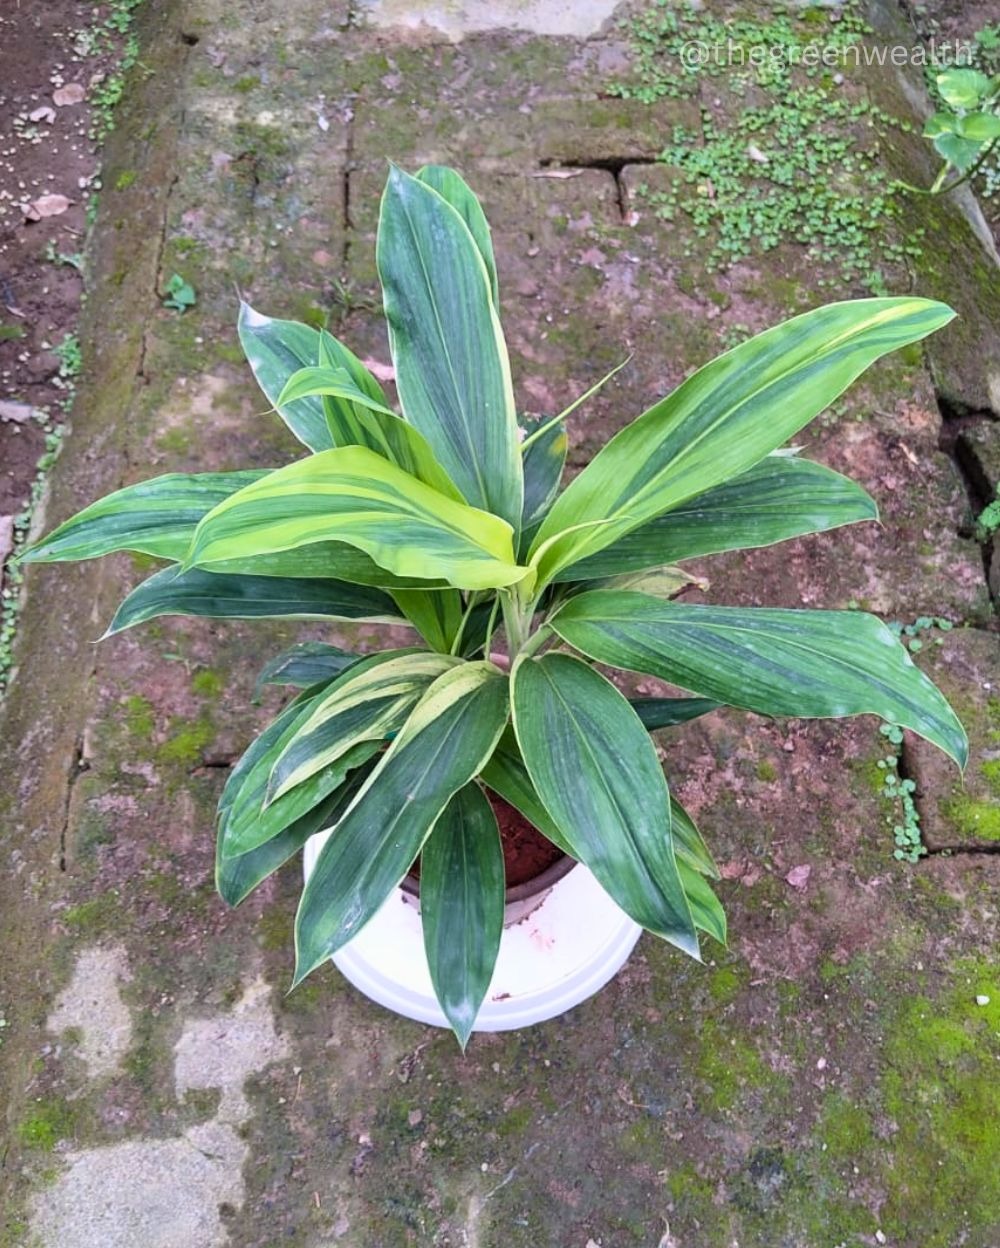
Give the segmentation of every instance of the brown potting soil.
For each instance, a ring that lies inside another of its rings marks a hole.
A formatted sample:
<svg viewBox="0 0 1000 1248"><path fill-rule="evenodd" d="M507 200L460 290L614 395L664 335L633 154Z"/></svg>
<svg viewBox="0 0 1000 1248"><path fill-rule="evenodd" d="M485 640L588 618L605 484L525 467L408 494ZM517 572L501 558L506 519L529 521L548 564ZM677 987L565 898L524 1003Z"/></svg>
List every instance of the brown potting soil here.
<svg viewBox="0 0 1000 1248"><path fill-rule="evenodd" d="M493 792L487 793L498 822L504 859L506 886L510 888L534 879L551 866L562 856L561 851L549 841L515 808ZM410 874L419 880L419 858L411 868Z"/></svg>

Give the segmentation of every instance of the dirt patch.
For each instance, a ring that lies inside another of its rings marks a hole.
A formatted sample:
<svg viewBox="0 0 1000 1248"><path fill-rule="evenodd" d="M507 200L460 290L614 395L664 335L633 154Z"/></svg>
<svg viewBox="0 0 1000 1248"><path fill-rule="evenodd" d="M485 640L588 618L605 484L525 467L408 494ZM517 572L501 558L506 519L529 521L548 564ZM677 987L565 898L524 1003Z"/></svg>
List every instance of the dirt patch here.
<svg viewBox="0 0 1000 1248"><path fill-rule="evenodd" d="M44 5L11 5L0 16L0 46L3 50L3 73L0 79L0 130L4 135L0 161L0 412L0 521L9 521L16 544L24 538L34 501L33 482L47 471L57 450L82 362L76 331L85 284L87 234L94 220L100 189L100 149L122 86L123 57L128 61L130 15L142 0L108 0L99 6L77 0L54 0ZM0 636L0 694L4 688L6 650L12 623L7 610ZM9 551L0 549L0 585L16 589L18 578L4 566Z"/></svg>

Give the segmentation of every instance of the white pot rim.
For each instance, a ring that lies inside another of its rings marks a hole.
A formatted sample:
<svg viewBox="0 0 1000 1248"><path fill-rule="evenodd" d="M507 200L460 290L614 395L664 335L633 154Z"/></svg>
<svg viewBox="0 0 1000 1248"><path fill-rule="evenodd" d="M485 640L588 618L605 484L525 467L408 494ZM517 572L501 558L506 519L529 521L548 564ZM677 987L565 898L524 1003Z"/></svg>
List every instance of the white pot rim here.
<svg viewBox="0 0 1000 1248"><path fill-rule="evenodd" d="M585 866L578 865L552 887L547 897L524 921L504 930L495 971L474 1028L475 1032L519 1029L556 1017L598 992L621 968L641 934L641 928L624 914ZM370 999L410 1019L444 1028L449 1025L436 1001L424 952L419 912L397 887L367 925L331 959L344 976ZM305 879L309 877L328 833L319 833L306 843L303 861Z"/></svg>

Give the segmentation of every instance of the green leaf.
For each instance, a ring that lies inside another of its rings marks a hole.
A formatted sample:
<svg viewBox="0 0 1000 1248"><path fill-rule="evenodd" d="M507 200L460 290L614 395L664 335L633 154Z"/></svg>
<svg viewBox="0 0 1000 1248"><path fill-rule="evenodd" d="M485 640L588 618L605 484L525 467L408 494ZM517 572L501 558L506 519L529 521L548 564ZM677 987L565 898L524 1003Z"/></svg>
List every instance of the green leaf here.
<svg viewBox="0 0 1000 1248"><path fill-rule="evenodd" d="M315 641L308 641L294 645L275 656L262 668L255 683L254 694L255 699L264 686L269 684L290 685L307 688L320 682L328 681L354 665L361 656L347 652L331 644Z"/></svg>
<svg viewBox="0 0 1000 1248"><path fill-rule="evenodd" d="M526 768L512 727L508 727L502 735L494 752L481 771L480 778L485 785L515 808L540 832L564 853L576 857L569 841L556 824L540 799Z"/></svg>
<svg viewBox="0 0 1000 1248"><path fill-rule="evenodd" d="M346 371L356 387L364 394L369 402L362 404L351 404L350 399L342 402L332 395L324 407L329 424L332 416L335 424L338 418L338 411L341 407L352 408L356 415L373 406L388 410L386 396L381 385L366 366L346 346L324 329L319 331L318 355L310 362L331 368Z"/></svg>
<svg viewBox="0 0 1000 1248"><path fill-rule="evenodd" d="M400 589L445 587L445 582L414 577L401 577L380 566L365 552L343 542L320 541L287 550L268 552L240 558L207 561L206 570L221 574L333 579L390 590Z"/></svg>
<svg viewBox="0 0 1000 1248"><path fill-rule="evenodd" d="M532 543L531 556L551 541L540 562L540 585L564 568L611 545L627 533L752 467L834 401L867 366L884 354L919 339L948 322L954 314L945 305L915 298L884 298L835 303L794 318L755 337L705 365L668 396L615 436L556 500ZM580 523L593 526L568 533Z"/></svg>
<svg viewBox="0 0 1000 1248"><path fill-rule="evenodd" d="M269 469L199 474L169 474L141 482L110 494L84 509L22 554L23 562L48 562L94 558L122 550L134 551L170 560L183 560L197 524L205 514L234 493L268 475Z"/></svg>
<svg viewBox="0 0 1000 1248"><path fill-rule="evenodd" d="M954 113L937 111L926 122L922 133L924 137L933 138L943 134L957 133L961 119Z"/></svg>
<svg viewBox="0 0 1000 1248"><path fill-rule="evenodd" d="M420 879L420 904L424 946L436 997L464 1051L493 974L503 929L505 886L504 861L497 822L489 802L477 785L472 782L456 792L435 824L421 854Z"/></svg>
<svg viewBox="0 0 1000 1248"><path fill-rule="evenodd" d="M585 580L608 577L725 551L766 546L808 533L826 531L849 523L878 518L876 502L855 482L819 464L793 457L769 455L747 472L694 498L625 535L606 549L559 572L554 580Z"/></svg>
<svg viewBox="0 0 1000 1248"><path fill-rule="evenodd" d="M376 402L358 388L343 368L317 367L300 370L290 378L279 401L318 394L326 401L338 396L348 401L334 405L331 400L327 406L327 415L334 444L366 446L433 488L460 502L464 501L457 489L437 462L429 445L424 437L383 404Z"/></svg>
<svg viewBox="0 0 1000 1248"><path fill-rule="evenodd" d="M487 272L493 304L499 311L498 280L489 224L479 201L468 185L456 171L448 167L435 165L427 165L420 169L415 176L420 181L431 187L457 211L468 228L482 259Z"/></svg>
<svg viewBox="0 0 1000 1248"><path fill-rule="evenodd" d="M284 406L279 406L277 400L288 379L299 369L317 364L319 357L319 332L311 327L297 322L270 318L256 311L247 302L241 302L238 323L238 333L243 350L260 388L293 434L313 452L331 448L333 444L322 400L318 397L303 398Z"/></svg>
<svg viewBox="0 0 1000 1248"><path fill-rule="evenodd" d="M437 590L395 590L393 597L400 611L420 634L431 648L443 654L449 654L463 618L463 605L460 593L455 589Z"/></svg>
<svg viewBox="0 0 1000 1248"><path fill-rule="evenodd" d="M710 699L700 698L651 698L647 699L630 699L630 704L648 732L681 724L692 720L719 708L720 703Z"/></svg>
<svg viewBox="0 0 1000 1248"><path fill-rule="evenodd" d="M269 804L341 757L361 741L388 739L401 729L411 710L432 682L462 660L443 655L422 652L403 655L364 669L359 665L328 689L313 705L310 715L300 720L294 732L285 741L272 767L265 803Z"/></svg>
<svg viewBox="0 0 1000 1248"><path fill-rule="evenodd" d="M942 134L933 139L933 146L938 153L958 174L963 175L969 171L981 155L984 145L983 143L966 139L954 134Z"/></svg>
<svg viewBox="0 0 1000 1248"><path fill-rule="evenodd" d="M724 910L710 886L701 874L679 855L678 860L678 868L682 884L695 926L713 937L723 945L727 944L727 924Z"/></svg>
<svg viewBox="0 0 1000 1248"><path fill-rule="evenodd" d="M130 593L118 608L104 636L110 637L131 627L163 615L186 615L199 617L244 619L290 617L305 619L392 619L400 615L391 598L377 589L334 580L226 575L195 569L180 572L175 565L155 573Z"/></svg>
<svg viewBox="0 0 1000 1248"><path fill-rule="evenodd" d="M554 653L517 661L512 676L513 722L524 762L535 789L574 852L626 913L641 925L698 958L697 937L679 876L671 839L669 793L650 738L623 696L601 675L573 656Z"/></svg>
<svg viewBox="0 0 1000 1248"><path fill-rule="evenodd" d="M358 768L334 791L290 825L262 845L236 857L223 857L221 828L218 836L215 868L217 891L229 906L237 906L266 878L278 869L303 846L310 836L334 824L350 803L375 764L373 759Z"/></svg>
<svg viewBox="0 0 1000 1248"><path fill-rule="evenodd" d="M964 768L968 749L965 732L951 707L884 624L866 613L702 606L657 600L635 593L594 591L569 600L550 623L563 640L599 662L651 675L728 704L768 715L808 718L875 714L887 722L908 727L939 747Z"/></svg>
<svg viewBox="0 0 1000 1248"><path fill-rule="evenodd" d="M538 439L530 443L523 453L524 499L522 518L522 534L540 523L550 506L558 490L567 455L568 443L564 422L558 422L549 426ZM528 438L546 423L543 419L524 422Z"/></svg>
<svg viewBox="0 0 1000 1248"><path fill-rule="evenodd" d="M964 139L976 141L980 143L992 142L1000 138L1000 114L980 112L961 119L958 126L958 132Z"/></svg>
<svg viewBox="0 0 1000 1248"><path fill-rule="evenodd" d="M344 400L338 405L331 423L331 432L335 445L359 444L354 434L358 417L365 412L376 412L398 418L383 400L377 400L359 388L345 368L325 364L302 367L291 374L279 394L276 406L285 406L300 399L319 396Z"/></svg>
<svg viewBox="0 0 1000 1248"><path fill-rule="evenodd" d="M714 859L699 832L693 820L675 796L671 793L671 823L675 852L679 862L685 862L696 871L717 880L721 877Z"/></svg>
<svg viewBox="0 0 1000 1248"><path fill-rule="evenodd" d="M966 110L974 109L991 90L991 82L988 76L974 69L962 68L950 68L937 75L936 80L937 89L943 101L951 107Z"/></svg>
<svg viewBox="0 0 1000 1248"><path fill-rule="evenodd" d="M484 662L464 664L447 672L430 687L326 843L301 898L296 921L296 984L345 944L367 923L410 867L451 796L470 782L490 755L508 717L508 679L493 666Z"/></svg>
<svg viewBox="0 0 1000 1248"><path fill-rule="evenodd" d="M322 452L287 466L229 497L198 524L187 563L194 566L297 548L321 541L341 541L361 549L379 564L398 576L441 578L459 588L478 589L508 585L523 579L526 569L515 566L510 525L499 518L450 499L413 478L367 448L345 447Z"/></svg>
<svg viewBox="0 0 1000 1248"><path fill-rule="evenodd" d="M326 694L341 681L407 653L416 654L421 652L396 650L366 657L333 681L306 690L292 701L255 740L234 766L219 801L220 832L224 857L234 857L246 853L277 835L314 807L343 782L348 773L374 755L381 747L378 741L364 743L283 797L265 806L269 779L274 764L287 744Z"/></svg>
<svg viewBox="0 0 1000 1248"><path fill-rule="evenodd" d="M376 249L399 397L405 419L425 436L442 467L469 503L500 516L515 528L520 524L523 498L522 467L508 357L490 285L490 278L477 245L460 213L432 187L392 166L383 197Z"/></svg>

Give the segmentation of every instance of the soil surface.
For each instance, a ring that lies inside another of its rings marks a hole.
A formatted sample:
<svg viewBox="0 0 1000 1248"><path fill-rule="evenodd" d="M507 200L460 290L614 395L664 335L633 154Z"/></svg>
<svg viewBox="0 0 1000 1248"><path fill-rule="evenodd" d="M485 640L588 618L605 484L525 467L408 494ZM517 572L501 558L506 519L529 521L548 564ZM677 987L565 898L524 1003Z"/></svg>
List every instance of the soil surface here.
<svg viewBox="0 0 1000 1248"><path fill-rule="evenodd" d="M536 878L561 858L563 854L517 810L497 794L490 792L488 798L497 818L504 861L506 887L511 888L530 881ZM411 873L417 880L420 876L419 859L411 869Z"/></svg>
<svg viewBox="0 0 1000 1248"><path fill-rule="evenodd" d="M504 858L506 883L508 888L533 880L562 857L562 853L535 828L520 812L499 796L491 793L489 799L498 821Z"/></svg>

